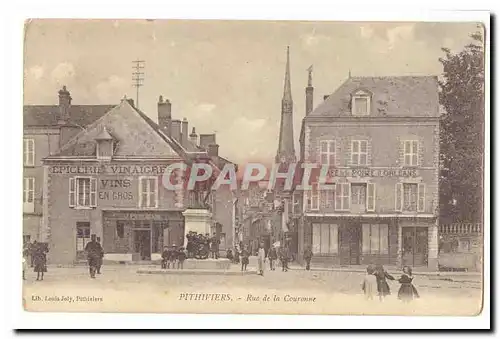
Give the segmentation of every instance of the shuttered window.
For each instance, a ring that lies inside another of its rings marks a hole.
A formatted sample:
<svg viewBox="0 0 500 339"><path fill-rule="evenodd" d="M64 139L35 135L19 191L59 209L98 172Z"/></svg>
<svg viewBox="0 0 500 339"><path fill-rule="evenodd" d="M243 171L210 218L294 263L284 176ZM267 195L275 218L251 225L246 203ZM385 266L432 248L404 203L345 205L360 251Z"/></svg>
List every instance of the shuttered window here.
<svg viewBox="0 0 500 339"><path fill-rule="evenodd" d="M425 212L425 201L426 187L424 183L397 183L395 187L395 211L421 212Z"/></svg>
<svg viewBox="0 0 500 339"><path fill-rule="evenodd" d="M420 143L416 140L407 140L402 142L403 144L403 165L406 166L418 166L419 144Z"/></svg>
<svg viewBox="0 0 500 339"><path fill-rule="evenodd" d="M139 207L148 208L158 208L158 177L139 177Z"/></svg>
<svg viewBox="0 0 500 339"><path fill-rule="evenodd" d="M34 166L35 162L35 144L34 139L23 139L23 162L24 166Z"/></svg>
<svg viewBox="0 0 500 339"><path fill-rule="evenodd" d="M338 183L337 185L336 183L335 198L336 196L335 203L335 209L341 211L349 211L350 209L350 203L351 199L350 195L351 191L350 187L350 183Z"/></svg>
<svg viewBox="0 0 500 339"><path fill-rule="evenodd" d="M34 211L34 206L35 184L35 178L33 177L25 177L23 183L23 212L26 213L33 213Z"/></svg>
<svg viewBox="0 0 500 339"><path fill-rule="evenodd" d="M338 254L338 224L326 224L312 223L312 250L314 254Z"/></svg>
<svg viewBox="0 0 500 339"><path fill-rule="evenodd" d="M89 177L74 177L69 179L69 207L97 207L97 179Z"/></svg>

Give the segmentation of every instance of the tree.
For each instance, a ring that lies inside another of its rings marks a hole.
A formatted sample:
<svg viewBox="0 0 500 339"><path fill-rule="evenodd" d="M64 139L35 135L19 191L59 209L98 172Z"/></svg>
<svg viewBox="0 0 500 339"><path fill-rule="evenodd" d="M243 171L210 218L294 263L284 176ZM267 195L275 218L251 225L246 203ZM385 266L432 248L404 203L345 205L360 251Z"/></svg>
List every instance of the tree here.
<svg viewBox="0 0 500 339"><path fill-rule="evenodd" d="M439 59L443 66L443 79L439 83L440 88L439 99L446 112L441 116L440 147L441 152L440 173L440 215L441 223L460 222L481 222L483 205L484 131L484 57L483 38L481 33L477 32L471 35L472 42L460 52L455 54L446 48L442 48L445 57Z"/></svg>

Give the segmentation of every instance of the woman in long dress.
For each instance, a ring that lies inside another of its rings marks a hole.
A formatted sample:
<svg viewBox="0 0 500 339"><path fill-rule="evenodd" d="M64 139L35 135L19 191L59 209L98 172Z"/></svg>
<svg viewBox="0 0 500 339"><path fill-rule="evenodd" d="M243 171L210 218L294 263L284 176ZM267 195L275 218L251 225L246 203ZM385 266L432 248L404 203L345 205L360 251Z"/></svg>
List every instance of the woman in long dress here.
<svg viewBox="0 0 500 339"><path fill-rule="evenodd" d="M38 243L34 251L34 270L37 274L37 279L35 280L43 280L44 274L47 270L46 261L46 252L48 252L48 250L43 244L39 243Z"/></svg>

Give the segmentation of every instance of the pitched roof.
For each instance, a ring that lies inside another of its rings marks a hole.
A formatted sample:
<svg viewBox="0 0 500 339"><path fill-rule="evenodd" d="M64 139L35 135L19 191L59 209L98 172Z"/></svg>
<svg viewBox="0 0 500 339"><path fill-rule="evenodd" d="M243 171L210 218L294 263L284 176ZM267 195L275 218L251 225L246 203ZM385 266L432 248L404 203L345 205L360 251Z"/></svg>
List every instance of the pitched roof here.
<svg viewBox="0 0 500 339"><path fill-rule="evenodd" d="M27 127L30 126L57 126L59 114L59 105L24 105L23 110L23 126ZM104 115L116 105L70 105L70 123L76 124L82 126L86 126L92 123Z"/></svg>
<svg viewBox="0 0 500 339"><path fill-rule="evenodd" d="M347 116L351 116L351 95L358 90L369 91L372 95L370 116L417 117L439 117L438 82L436 76L388 76L386 77L352 77L348 79L331 95L310 113L310 117L327 116L333 116L338 117Z"/></svg>

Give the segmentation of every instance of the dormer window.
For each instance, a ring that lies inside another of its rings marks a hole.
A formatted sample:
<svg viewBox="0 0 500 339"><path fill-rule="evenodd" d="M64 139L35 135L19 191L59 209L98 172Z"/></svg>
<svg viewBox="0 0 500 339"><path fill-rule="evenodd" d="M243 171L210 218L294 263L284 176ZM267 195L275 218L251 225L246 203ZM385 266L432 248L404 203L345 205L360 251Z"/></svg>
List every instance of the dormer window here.
<svg viewBox="0 0 500 339"><path fill-rule="evenodd" d="M370 115L371 97L370 93L365 91L360 90L360 91L355 92L352 96L352 101L351 105L352 109L352 115L357 116L366 116Z"/></svg>
<svg viewBox="0 0 500 339"><path fill-rule="evenodd" d="M115 150L115 141L113 137L109 133L105 127L95 139L97 144L96 151L96 155L99 160L111 160Z"/></svg>

